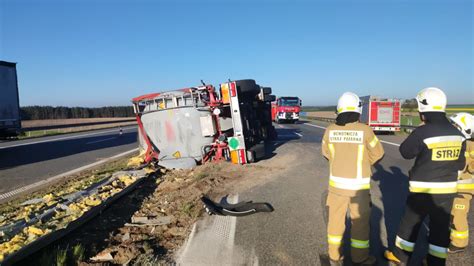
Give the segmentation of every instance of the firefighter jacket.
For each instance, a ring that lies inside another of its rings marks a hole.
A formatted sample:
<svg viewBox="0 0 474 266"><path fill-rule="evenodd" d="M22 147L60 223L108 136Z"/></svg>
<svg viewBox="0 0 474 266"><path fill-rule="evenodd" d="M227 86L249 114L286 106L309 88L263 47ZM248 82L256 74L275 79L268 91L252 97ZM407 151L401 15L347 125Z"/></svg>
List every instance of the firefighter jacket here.
<svg viewBox="0 0 474 266"><path fill-rule="evenodd" d="M342 195L351 196L355 196L358 191L370 189L371 166L383 157L384 151L380 142L370 127L364 124L357 122L348 123L343 126L333 124L327 127L322 142L322 155L329 160L329 170L330 174L329 183L329 191Z"/></svg>
<svg viewBox="0 0 474 266"><path fill-rule="evenodd" d="M403 158L408 159L416 158L415 163L409 173L409 184L410 192L415 193L442 194L449 194L457 192L457 181L458 171L464 169L465 165L465 158L464 154L466 146L465 139L460 131L457 129L447 120L441 120L437 123L429 123L416 128L401 145L399 150Z"/></svg>
<svg viewBox="0 0 474 266"><path fill-rule="evenodd" d="M465 155L466 161L466 165L463 171L460 173L457 188L459 193L467 193L474 194L474 140L469 140L467 141L466 142L466 150Z"/></svg>

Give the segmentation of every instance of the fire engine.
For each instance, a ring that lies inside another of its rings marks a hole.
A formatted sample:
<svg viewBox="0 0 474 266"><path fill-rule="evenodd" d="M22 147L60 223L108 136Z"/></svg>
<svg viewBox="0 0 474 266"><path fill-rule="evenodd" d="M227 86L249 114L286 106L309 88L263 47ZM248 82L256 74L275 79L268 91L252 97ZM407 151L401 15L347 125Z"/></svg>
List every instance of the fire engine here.
<svg viewBox="0 0 474 266"><path fill-rule="evenodd" d="M297 97L279 97L276 101L272 103L272 120L278 123L289 121L288 122L294 123L299 120L299 115L301 108L301 99Z"/></svg>
<svg viewBox="0 0 474 266"><path fill-rule="evenodd" d="M365 123L371 127L374 131L378 131L393 132L400 131L400 122L401 114L400 101L396 99L392 99L384 98L373 96L365 96L360 98L362 103L362 107L361 122Z"/></svg>

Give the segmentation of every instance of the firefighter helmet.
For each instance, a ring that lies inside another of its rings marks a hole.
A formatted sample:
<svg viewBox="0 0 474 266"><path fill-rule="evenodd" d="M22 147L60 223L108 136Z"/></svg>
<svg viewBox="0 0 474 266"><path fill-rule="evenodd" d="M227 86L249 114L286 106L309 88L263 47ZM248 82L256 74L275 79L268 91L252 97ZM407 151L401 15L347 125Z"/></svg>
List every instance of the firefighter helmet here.
<svg viewBox="0 0 474 266"><path fill-rule="evenodd" d="M463 112L454 115L450 117L450 119L460 130L467 139L470 139L472 134L474 130L474 118L471 114Z"/></svg>
<svg viewBox="0 0 474 266"><path fill-rule="evenodd" d="M441 89L434 87L429 87L424 89L419 92L416 98L418 105L418 112L445 112L447 102L447 98L445 94Z"/></svg>
<svg viewBox="0 0 474 266"><path fill-rule="evenodd" d="M362 111L362 104L358 96L355 94L351 92L346 92L339 98L337 106L337 112L338 114L346 112L356 112L360 114Z"/></svg>

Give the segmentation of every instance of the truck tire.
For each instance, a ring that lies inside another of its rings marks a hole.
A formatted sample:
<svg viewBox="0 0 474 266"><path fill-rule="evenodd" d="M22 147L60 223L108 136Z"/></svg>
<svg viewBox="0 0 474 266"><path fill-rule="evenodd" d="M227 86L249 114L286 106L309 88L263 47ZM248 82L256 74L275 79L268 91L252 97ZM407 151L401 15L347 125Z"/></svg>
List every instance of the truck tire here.
<svg viewBox="0 0 474 266"><path fill-rule="evenodd" d="M271 94L272 92L272 88L270 87L261 87L261 89L263 92L263 94Z"/></svg>
<svg viewBox="0 0 474 266"><path fill-rule="evenodd" d="M272 102L276 101L276 99L275 95L264 95L264 101L268 102Z"/></svg>
<svg viewBox="0 0 474 266"><path fill-rule="evenodd" d="M235 81L240 93L254 93L256 94L260 92L260 87L256 85L256 84L255 80L249 79L245 79L247 80L239 80Z"/></svg>

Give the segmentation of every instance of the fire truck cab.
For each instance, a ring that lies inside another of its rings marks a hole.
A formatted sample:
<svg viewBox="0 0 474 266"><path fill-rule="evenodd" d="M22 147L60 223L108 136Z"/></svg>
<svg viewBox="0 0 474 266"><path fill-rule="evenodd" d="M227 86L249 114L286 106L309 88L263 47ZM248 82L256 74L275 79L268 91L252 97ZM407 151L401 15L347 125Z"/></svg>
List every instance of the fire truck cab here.
<svg viewBox="0 0 474 266"><path fill-rule="evenodd" d="M278 123L289 121L288 122L294 123L299 120L299 114L301 110L301 106L302 102L300 98L296 97L279 97L276 101L272 103L272 120Z"/></svg>

